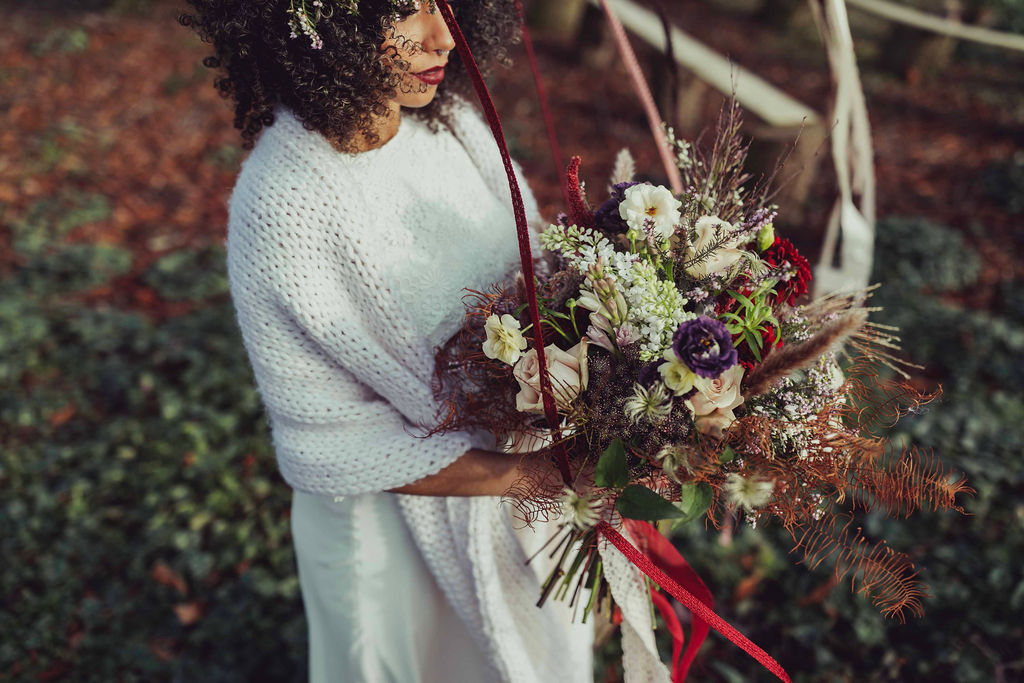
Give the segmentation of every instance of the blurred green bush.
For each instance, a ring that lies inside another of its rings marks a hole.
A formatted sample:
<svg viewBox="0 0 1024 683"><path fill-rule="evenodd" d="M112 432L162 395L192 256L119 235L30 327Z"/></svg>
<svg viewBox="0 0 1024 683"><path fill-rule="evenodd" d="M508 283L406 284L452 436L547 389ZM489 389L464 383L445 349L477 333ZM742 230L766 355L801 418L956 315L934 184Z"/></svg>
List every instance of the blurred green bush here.
<svg viewBox="0 0 1024 683"><path fill-rule="evenodd" d="M288 529L289 490L276 474L267 428L226 292L223 248L176 252L157 261L140 278L168 299L200 299L207 303L194 312L157 324L140 313L74 304L71 296L127 271L132 254L111 246L60 243L59 238L78 222L103 218L103 202L94 197L62 197L38 203L14 227L15 245L24 265L0 284L0 552L4 558L0 582L0 678L7 680L301 680L305 667L305 630Z"/></svg>

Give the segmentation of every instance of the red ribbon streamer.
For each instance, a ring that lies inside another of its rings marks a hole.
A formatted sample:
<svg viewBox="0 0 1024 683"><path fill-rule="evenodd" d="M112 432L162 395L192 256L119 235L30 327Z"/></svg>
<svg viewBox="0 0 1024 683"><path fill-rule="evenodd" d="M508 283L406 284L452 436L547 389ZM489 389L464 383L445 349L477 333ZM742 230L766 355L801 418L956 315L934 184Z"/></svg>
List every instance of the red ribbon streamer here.
<svg viewBox="0 0 1024 683"><path fill-rule="evenodd" d="M782 681L791 683L790 678L778 662L751 641L690 592L684 588L658 567L645 555L638 550L616 530L603 520L595 527L601 533L636 566L657 584L690 610L694 617L705 622L746 652Z"/></svg>
<svg viewBox="0 0 1024 683"><path fill-rule="evenodd" d="M497 112L475 60L446 0L435 0L456 43L456 47L471 79L500 152L508 179L515 218L521 260L540 371L540 385L547 421L556 439L556 461L565 484L572 487L572 480L564 444L560 440L560 427L546 364L534 278L533 264L525 209ZM695 654L699 646L697 625L698 619L714 628L747 652L781 680L790 683L789 677L777 662L714 612L710 607L678 583L633 546L604 520L596 528L637 567L690 610L694 617L690 646L687 651ZM669 556L661 559L670 570L679 563ZM661 548L654 541L654 548Z"/></svg>
<svg viewBox="0 0 1024 683"><path fill-rule="evenodd" d="M658 609L673 640L672 655L671 679L672 683L682 683L685 679L687 673L680 665L679 661L685 639L682 626L671 603L666 596L652 586L650 593L653 604Z"/></svg>
<svg viewBox="0 0 1024 683"><path fill-rule="evenodd" d="M561 431L546 362L543 337L535 287L535 280L528 228L524 205L498 115L477 64L446 0L437 0L437 5L456 43L457 50L467 70L484 110L487 120L499 149L508 178L516 223L520 255L534 337L534 344L540 368L539 379L545 415L554 438L557 464L565 485L572 488L572 478L565 446L561 439Z"/></svg>
<svg viewBox="0 0 1024 683"><path fill-rule="evenodd" d="M640 520L624 519L623 523L643 553L660 569L691 593L709 609L713 609L713 594L696 572L686 561L671 543L651 524ZM694 615L691 626L690 640L680 662L679 656L682 645L682 630L674 611L669 610L679 632L678 639L666 616L666 623L673 634L673 656L672 679L673 683L680 683L684 681L701 645L708 635L711 626L705 621ZM667 606L667 599L652 589L652 598L664 600ZM665 617L665 609L661 610Z"/></svg>

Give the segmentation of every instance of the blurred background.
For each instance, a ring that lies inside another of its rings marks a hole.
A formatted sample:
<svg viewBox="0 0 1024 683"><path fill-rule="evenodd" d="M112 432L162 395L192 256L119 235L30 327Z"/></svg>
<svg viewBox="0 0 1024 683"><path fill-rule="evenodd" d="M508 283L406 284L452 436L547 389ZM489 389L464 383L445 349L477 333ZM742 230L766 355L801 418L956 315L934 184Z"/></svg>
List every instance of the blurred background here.
<svg viewBox="0 0 1024 683"><path fill-rule="evenodd" d="M276 471L268 433L228 296L224 257L228 196L246 152L202 59L210 48L175 21L184 3L168 0L41 0L0 5L0 386L0 681L304 681L306 634L288 530L289 490ZM882 16L871 2L848 1L848 11L871 123L878 185L878 222L872 282L881 282L875 320L901 326L906 356L926 367L914 379L921 389L943 388L943 396L893 429L892 438L934 449L947 465L964 471L978 493L965 501L969 515L921 512L903 521L862 514L864 530L912 556L930 590L925 618L894 623L823 570L794 565L789 536L781 529L739 527L727 535L692 524L674 542L715 593L717 611L780 661L797 681L1024 681L1024 291L1019 253L1024 246L1024 53L1020 49L1024 4L1019 0L895 0L888 4L1010 36L1003 47L937 34ZM706 74L728 59L763 79L784 99L745 103L753 171L767 170L803 131L784 174L803 171L783 189L778 227L815 263L837 186L825 133L833 93L826 54L807 2L795 0L649 0L623 10L623 20L660 8L665 19L715 56L672 66L648 38L630 33L666 118L691 139L714 122L724 97ZM630 147L643 177L662 179L650 132L599 12L580 0L537 0L527 5L564 152L584 156L583 176L600 196L620 147ZM516 68L498 73L491 85L511 146L549 218L559 209L560 198L525 54L515 47ZM772 677L735 646L712 632L690 676L696 681L768 681ZM619 681L615 638L598 656L595 681Z"/></svg>

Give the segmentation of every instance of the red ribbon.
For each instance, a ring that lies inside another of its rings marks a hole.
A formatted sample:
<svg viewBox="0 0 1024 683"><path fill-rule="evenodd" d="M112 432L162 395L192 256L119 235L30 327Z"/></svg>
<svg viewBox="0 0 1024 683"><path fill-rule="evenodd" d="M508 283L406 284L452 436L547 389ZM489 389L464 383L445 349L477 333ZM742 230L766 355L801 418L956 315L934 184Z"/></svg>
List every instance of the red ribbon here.
<svg viewBox="0 0 1024 683"><path fill-rule="evenodd" d="M657 584L690 610L696 620L702 620L746 652L782 681L791 683L790 678L778 662L713 611L710 607L664 572L605 521L601 520L596 528L636 566Z"/></svg>
<svg viewBox="0 0 1024 683"><path fill-rule="evenodd" d="M684 583L708 600L707 604L681 585L642 553L606 522L602 520L596 528L637 567L690 610L694 617L690 644L681 662L677 661L678 654L674 652L673 671L677 671L677 665L688 667L708 631L701 633L698 622L711 626L742 648L781 680L790 683L789 677L777 662L714 612L710 606L710 594L701 593L708 589L673 548L669 553L670 544L654 530L639 529L638 535L647 539L654 557ZM508 179L515 218L521 260L540 371L540 387L548 424L556 438L556 461L565 484L571 487L572 481L565 445L559 440L560 428L545 359L527 221L522 197L497 113L476 62L446 0L435 0L456 43L457 49L471 79L500 152Z"/></svg>
<svg viewBox="0 0 1024 683"><path fill-rule="evenodd" d="M707 586L671 543L651 523L625 518L623 524L644 554L661 570L693 595L709 609L713 609L713 595ZM710 629L709 624L694 615L691 626L690 639L683 654L683 630L674 611L666 597L652 588L652 598L659 609L673 638L672 679L673 683L685 681L687 674L700 646L706 638Z"/></svg>

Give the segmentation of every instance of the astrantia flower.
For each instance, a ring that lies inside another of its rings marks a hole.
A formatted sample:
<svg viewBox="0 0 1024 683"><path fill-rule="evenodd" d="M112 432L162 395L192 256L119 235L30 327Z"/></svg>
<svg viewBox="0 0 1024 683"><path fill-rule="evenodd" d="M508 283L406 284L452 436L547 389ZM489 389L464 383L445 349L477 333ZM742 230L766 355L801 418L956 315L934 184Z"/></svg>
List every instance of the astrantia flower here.
<svg viewBox="0 0 1024 683"><path fill-rule="evenodd" d="M700 316L694 319L680 324L673 337L673 350L678 358L698 375L708 379L714 379L737 363L737 352L733 345L730 333L722 322L706 316Z"/></svg>
<svg viewBox="0 0 1024 683"><path fill-rule="evenodd" d="M527 341L521 332L520 323L516 318L506 313L500 317L492 313L487 319L485 323L486 340L482 345L484 354L489 358L500 360L510 365L514 365L519 359L527 346Z"/></svg>
<svg viewBox="0 0 1024 683"><path fill-rule="evenodd" d="M729 473L723 485L728 502L736 506L741 506L748 512L765 505L770 501L775 485L774 480L760 480L753 477L746 478L736 473Z"/></svg>
<svg viewBox="0 0 1024 683"><path fill-rule="evenodd" d="M646 184L638 184L625 189L624 199L619 206L619 214L629 227L661 242L672 236L681 218L680 208L683 204L665 187Z"/></svg>
<svg viewBox="0 0 1024 683"><path fill-rule="evenodd" d="M626 415L634 424L645 418L650 423L655 424L668 417L671 411L671 399L663 383L657 382L649 389L640 383L634 383L634 392L626 401L624 410Z"/></svg>
<svg viewBox="0 0 1024 683"><path fill-rule="evenodd" d="M563 496L561 504L562 515L576 528L582 531L595 526L600 520L600 500L590 496L581 496L569 487L563 487Z"/></svg>
<svg viewBox="0 0 1024 683"><path fill-rule="evenodd" d="M682 445L672 444L666 444L655 454L654 459L660 463L665 474L668 478L677 483L681 484L682 482L677 473L682 469L689 473L691 472L688 453Z"/></svg>

